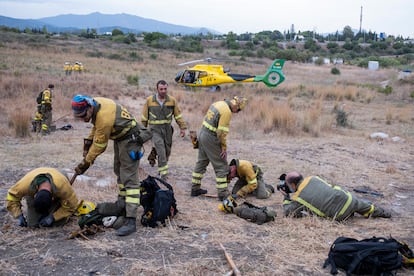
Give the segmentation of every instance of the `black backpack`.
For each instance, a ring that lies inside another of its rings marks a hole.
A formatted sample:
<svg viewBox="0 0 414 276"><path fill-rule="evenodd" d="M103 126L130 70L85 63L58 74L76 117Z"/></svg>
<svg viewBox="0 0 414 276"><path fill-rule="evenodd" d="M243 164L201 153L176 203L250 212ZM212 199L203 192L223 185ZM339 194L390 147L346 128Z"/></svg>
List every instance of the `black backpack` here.
<svg viewBox="0 0 414 276"><path fill-rule="evenodd" d="M41 91L38 95L36 99L37 104L41 104L43 97L43 91Z"/></svg>
<svg viewBox="0 0 414 276"><path fill-rule="evenodd" d="M172 186L170 184L159 178L155 177L149 175L145 180L141 181L141 191L140 202L144 209L144 212L141 218L141 224L146 227L156 227L161 224L165 226L165 221L168 217L173 218L178 212ZM157 182L158 181L168 188L168 190L161 189Z"/></svg>
<svg viewBox="0 0 414 276"><path fill-rule="evenodd" d="M103 215L98 213L98 210L94 210L79 217L78 224L82 230L85 226L98 225L102 225L104 216Z"/></svg>
<svg viewBox="0 0 414 276"><path fill-rule="evenodd" d="M329 265L332 267L330 273L335 276L338 272L338 268L343 269L346 273L346 275L393 275L393 271L394 271L402 267L403 263L403 244L392 238L373 237L368 239L358 240L346 237L338 237L331 246L328 256L323 266L324 269Z"/></svg>

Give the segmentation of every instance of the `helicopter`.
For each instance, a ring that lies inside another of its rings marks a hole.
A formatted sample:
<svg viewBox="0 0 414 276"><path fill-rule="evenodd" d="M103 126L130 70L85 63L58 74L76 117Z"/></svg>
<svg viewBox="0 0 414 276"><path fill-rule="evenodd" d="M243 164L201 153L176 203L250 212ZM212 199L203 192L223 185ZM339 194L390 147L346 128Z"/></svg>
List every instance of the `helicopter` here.
<svg viewBox="0 0 414 276"><path fill-rule="evenodd" d="M285 60L279 59L274 60L264 75L253 75L230 73L230 69L225 69L223 65L211 64L211 58L192 61L179 64L180 66L203 61L207 61L207 64L197 64L184 70L185 71L178 72L175 78L176 83L192 88L195 87L210 87L212 91L221 91L220 84L239 83L263 82L267 87L275 87L282 83L285 79L285 77L282 70Z"/></svg>

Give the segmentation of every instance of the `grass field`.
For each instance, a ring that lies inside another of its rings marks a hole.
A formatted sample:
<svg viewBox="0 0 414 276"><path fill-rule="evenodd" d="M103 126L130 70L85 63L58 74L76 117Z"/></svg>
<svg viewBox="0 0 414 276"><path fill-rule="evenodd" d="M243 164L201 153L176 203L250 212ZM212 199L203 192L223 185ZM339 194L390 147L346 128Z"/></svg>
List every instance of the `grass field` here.
<svg viewBox="0 0 414 276"><path fill-rule="evenodd" d="M204 56L152 49L142 44L125 45L96 40L45 38L21 34L2 34L0 41L0 158L2 162L0 173L0 198L4 199L8 188L28 171L39 166L51 166L73 174L73 169L82 159L82 144L92 125L73 121L70 106L70 99L77 93L109 97L123 104L139 119L145 97L154 93L156 80L165 79L169 84L169 93L177 98L190 130L198 130L205 112L212 102L241 94L249 99L246 109L233 116L228 139L230 157L253 161L263 169L265 181L275 186L281 173L296 169L304 175L319 175L331 182L351 190L358 187L382 193L383 197L357 194L391 211L392 219L365 219L356 215L344 224L312 217L297 219L283 217L281 205L283 197L277 192L265 201L248 197L249 202L275 209L278 215L274 222L258 225L242 220L236 216L218 212L216 198L190 198L191 173L197 158L189 137L180 138L176 128L169 166L179 211L178 216L165 228L149 229L138 226L138 233L122 238L116 236L111 228L88 239L67 240L70 232L78 229L76 218L62 228L21 230L3 208L0 213L0 275L224 275L231 269L219 244L223 244L243 275L329 275L329 270L321 268L331 244L339 236L348 236L360 239L375 236L392 236L414 247L413 229L414 163L414 109L413 105L414 79L412 75L401 80L396 69L381 69L376 71L345 65L338 66L341 75L330 74L333 65L319 66L286 62L284 69L286 81L276 88L266 88L264 84L222 85L222 92L190 91L176 85L173 78L182 68L176 65L182 62L217 55L225 56L225 51L207 47ZM112 168L113 150L110 145L88 171L73 184L79 198L96 202L116 200L117 187ZM54 83L53 114L57 128L71 123L73 130L54 132L46 137L30 132L30 122L36 109L35 97L50 83ZM236 73L263 74L272 60L251 59L250 63L230 63L231 70ZM64 62L78 60L85 66L85 73L66 76L63 67ZM214 173L210 165L202 185L215 195ZM148 174L156 175L156 167L150 167L145 156L140 165L140 180ZM370 138L371 133L388 133L389 139ZM414 275L413 270L400 270L400 275ZM392 87L391 94L382 93L386 87ZM145 144L148 154L152 144Z"/></svg>

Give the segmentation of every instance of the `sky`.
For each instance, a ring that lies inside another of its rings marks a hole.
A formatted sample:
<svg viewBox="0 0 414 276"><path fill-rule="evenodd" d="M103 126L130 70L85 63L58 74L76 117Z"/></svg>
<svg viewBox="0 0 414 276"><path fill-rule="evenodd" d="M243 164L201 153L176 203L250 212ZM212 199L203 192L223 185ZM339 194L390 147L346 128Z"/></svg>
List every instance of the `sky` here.
<svg viewBox="0 0 414 276"><path fill-rule="evenodd" d="M168 23L193 27L205 27L223 33L233 32L239 34L248 32L255 33L266 30L277 30L282 32L290 30L293 24L295 32L302 31L313 31L324 34L343 30L346 25L357 31L362 30L390 35L414 38L414 0L253 0L213 0L203 1L181 0L55 0L0 0L0 15L10 17L22 19L36 19L65 14L88 14L94 12L109 14L125 13ZM361 6L362 8L362 22L361 19Z"/></svg>

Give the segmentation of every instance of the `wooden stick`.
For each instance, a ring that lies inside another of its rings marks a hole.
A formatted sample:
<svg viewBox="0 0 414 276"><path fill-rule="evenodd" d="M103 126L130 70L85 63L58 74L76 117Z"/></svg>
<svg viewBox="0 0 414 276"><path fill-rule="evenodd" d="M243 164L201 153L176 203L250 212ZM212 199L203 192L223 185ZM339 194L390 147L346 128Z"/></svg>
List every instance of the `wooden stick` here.
<svg viewBox="0 0 414 276"><path fill-rule="evenodd" d="M77 178L78 174L77 175L76 171L70 180L70 184L72 185L76 178Z"/></svg>
<svg viewBox="0 0 414 276"><path fill-rule="evenodd" d="M205 194L201 195L201 196L213 198L218 198L218 196L216 195L208 194Z"/></svg>
<svg viewBox="0 0 414 276"><path fill-rule="evenodd" d="M223 243L219 243L221 247L224 252L225 256L227 260L227 261L231 267L232 269L233 275L240 276L241 276L241 274L239 270L235 264L231 257L226 250L222 244Z"/></svg>

